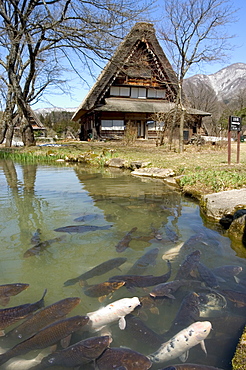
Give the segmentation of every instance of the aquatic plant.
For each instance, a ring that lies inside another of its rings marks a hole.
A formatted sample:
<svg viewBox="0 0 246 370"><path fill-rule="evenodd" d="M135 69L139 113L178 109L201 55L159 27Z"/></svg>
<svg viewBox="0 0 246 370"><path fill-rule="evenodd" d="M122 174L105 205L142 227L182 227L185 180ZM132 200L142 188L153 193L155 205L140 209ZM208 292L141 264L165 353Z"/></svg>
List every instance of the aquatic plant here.
<svg viewBox="0 0 246 370"><path fill-rule="evenodd" d="M52 163L57 160L62 158L60 157L62 156L54 154L46 152L47 153L33 152L23 152L12 150L8 150L4 149L6 150L0 150L0 159L10 159L17 162L26 163Z"/></svg>

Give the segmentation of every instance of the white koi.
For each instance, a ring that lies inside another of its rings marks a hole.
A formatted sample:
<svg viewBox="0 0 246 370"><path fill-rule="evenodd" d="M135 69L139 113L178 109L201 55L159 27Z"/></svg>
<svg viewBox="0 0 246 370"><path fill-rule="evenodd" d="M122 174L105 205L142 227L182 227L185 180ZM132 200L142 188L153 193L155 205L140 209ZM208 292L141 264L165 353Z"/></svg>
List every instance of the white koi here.
<svg viewBox="0 0 246 370"><path fill-rule="evenodd" d="M162 257L163 260L170 259L168 260L172 260L176 258L179 254L180 250L184 244L184 242L182 242L176 245L176 246L171 248L164 253Z"/></svg>
<svg viewBox="0 0 246 370"><path fill-rule="evenodd" d="M125 316L133 311L136 307L140 305L139 297L133 297L131 298L124 298L111 303L106 306L99 309L93 312L87 313L90 319L89 324L94 331L98 331L102 330L106 326L111 323L119 320L119 327L122 331L126 326Z"/></svg>
<svg viewBox="0 0 246 370"><path fill-rule="evenodd" d="M189 349L199 344L200 344L204 352L207 354L204 341L209 334L212 328L211 322L207 321L197 321L186 328L179 332L168 341L162 344L160 348L155 352L147 356L152 362L157 363L165 362L179 357L182 362L186 361L189 353Z"/></svg>

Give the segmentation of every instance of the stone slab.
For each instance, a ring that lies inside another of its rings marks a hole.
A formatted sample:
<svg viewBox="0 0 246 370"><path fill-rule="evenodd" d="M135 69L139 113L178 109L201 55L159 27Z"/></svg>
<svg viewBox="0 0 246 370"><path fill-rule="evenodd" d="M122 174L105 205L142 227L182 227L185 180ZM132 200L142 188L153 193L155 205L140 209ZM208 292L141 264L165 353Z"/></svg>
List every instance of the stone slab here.
<svg viewBox="0 0 246 370"><path fill-rule="evenodd" d="M174 171L172 169L168 169L152 167L153 168L143 168L137 169L131 172L132 175L149 177L158 178L164 178L175 175Z"/></svg>
<svg viewBox="0 0 246 370"><path fill-rule="evenodd" d="M119 158L113 158L111 159L106 162L106 166L110 167L123 168L127 168L128 166L128 162L126 160Z"/></svg>
<svg viewBox="0 0 246 370"><path fill-rule="evenodd" d="M246 208L246 187L241 189L237 189L209 194L203 196L200 201L200 205L201 209L205 216L211 219L219 221L225 214L233 214L237 209L241 209Z"/></svg>

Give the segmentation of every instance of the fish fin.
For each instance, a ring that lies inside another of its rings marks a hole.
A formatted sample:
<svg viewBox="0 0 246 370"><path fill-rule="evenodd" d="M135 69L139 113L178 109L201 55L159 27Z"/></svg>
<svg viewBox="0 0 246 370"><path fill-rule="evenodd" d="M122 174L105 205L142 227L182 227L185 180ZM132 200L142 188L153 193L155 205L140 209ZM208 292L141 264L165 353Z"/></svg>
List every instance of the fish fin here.
<svg viewBox="0 0 246 370"><path fill-rule="evenodd" d="M241 280L236 276L234 276L234 278L236 282L236 283L240 283Z"/></svg>
<svg viewBox="0 0 246 370"><path fill-rule="evenodd" d="M64 338L60 341L62 348L67 348L69 346L71 339L72 335L71 334L69 335L68 336Z"/></svg>
<svg viewBox="0 0 246 370"><path fill-rule="evenodd" d="M99 296L98 301L101 303L105 300L107 296L105 295L100 297ZM110 298L112 298L111 296Z"/></svg>
<svg viewBox="0 0 246 370"><path fill-rule="evenodd" d="M166 297L172 299L177 299L170 293L169 293L165 295Z"/></svg>
<svg viewBox="0 0 246 370"><path fill-rule="evenodd" d="M102 326L93 330L95 330L95 332L101 332L105 327L106 326Z"/></svg>
<svg viewBox="0 0 246 370"><path fill-rule="evenodd" d="M3 336L5 336L5 331L4 330L0 330L0 337Z"/></svg>
<svg viewBox="0 0 246 370"><path fill-rule="evenodd" d="M50 353L52 353L56 351L57 349L57 345L56 344L51 346L50 347Z"/></svg>
<svg viewBox="0 0 246 370"><path fill-rule="evenodd" d="M200 342L201 347L202 349L205 353L207 356L207 350L206 349L204 340Z"/></svg>
<svg viewBox="0 0 246 370"><path fill-rule="evenodd" d="M221 277L216 275L216 278L219 283L224 283L227 281L225 280Z"/></svg>
<svg viewBox="0 0 246 370"><path fill-rule="evenodd" d="M245 307L246 305L244 302L235 302L235 307L240 308Z"/></svg>
<svg viewBox="0 0 246 370"><path fill-rule="evenodd" d="M124 330L126 326L126 321L124 316L122 316L121 318L120 316L119 323L119 328L122 330Z"/></svg>
<svg viewBox="0 0 246 370"><path fill-rule="evenodd" d="M151 313L154 314L159 315L160 313L158 308L156 307L151 307L150 310Z"/></svg>
<svg viewBox="0 0 246 370"><path fill-rule="evenodd" d="M179 355L179 359L183 362L187 362L186 361L188 358L189 354L189 350L185 352L180 356Z"/></svg>
<svg viewBox="0 0 246 370"><path fill-rule="evenodd" d="M190 276L194 278L198 278L199 275L198 275L197 271L193 270L190 271Z"/></svg>
<svg viewBox="0 0 246 370"><path fill-rule="evenodd" d="M9 302L10 301L10 297L8 296L4 296L0 298L0 303L2 306L6 306Z"/></svg>
<svg viewBox="0 0 246 370"><path fill-rule="evenodd" d="M86 280L79 280L79 284L81 287L88 286L88 284Z"/></svg>

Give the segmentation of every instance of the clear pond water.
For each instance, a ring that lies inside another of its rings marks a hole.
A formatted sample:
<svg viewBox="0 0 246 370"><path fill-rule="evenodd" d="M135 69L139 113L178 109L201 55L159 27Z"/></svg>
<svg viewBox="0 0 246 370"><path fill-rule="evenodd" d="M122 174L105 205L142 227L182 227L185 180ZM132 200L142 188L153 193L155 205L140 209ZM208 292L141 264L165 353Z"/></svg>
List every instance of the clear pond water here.
<svg viewBox="0 0 246 370"><path fill-rule="evenodd" d="M137 296L146 297L152 288L137 288L131 292L123 286L102 302L96 298L85 295L81 283L65 287L63 282L78 276L103 262L116 257L126 257L126 262L118 269L113 269L102 275L90 279L87 283L91 285L103 282L115 275L126 274L136 261L148 251L158 247L159 251L155 263L148 266L144 274L162 275L168 271L167 260L171 261L172 273L170 280L174 278L180 265L188 254L197 249L201 250L201 262L211 269L224 265L239 265L244 269L238 277L240 281L236 283L233 277L229 275L221 282L220 289L229 289L245 292L246 264L243 246L238 250L216 225L204 223L197 203L183 196L177 191L166 186L160 180L132 177L130 173L115 169L91 169L79 166L20 165L9 160L0 162L0 231L1 249L0 270L1 284L17 283L28 283L30 288L11 298L7 307L34 302L40 299L46 287L45 305L50 304L67 297L81 297L81 303L70 313L84 315L120 298ZM230 362L243 327L245 323L246 306L238 307L229 300L225 307L218 302L201 309L201 320L210 320L214 328L210 337L206 339L207 357L198 345L190 350L188 361L215 366L227 370L231 368ZM168 330L180 307L182 300L188 292L198 289L187 285L178 292L175 300L156 300L156 308L141 307L139 317L147 326L161 336ZM152 346L142 341L140 333L119 329L117 323L111 326L114 347L123 346L140 352L146 355L154 351ZM41 242L50 241L49 245L39 254L31 257L24 257L25 252L34 245L31 241L33 236L39 228ZM82 233L76 232L58 232L53 230L61 227L74 225L91 225L101 227L95 230ZM120 254L115 247L129 231L136 227L128 247ZM167 363L153 365L153 369L160 369L170 364L176 364L181 362L178 358ZM3 347L8 347L7 339L3 337L0 342Z"/></svg>

